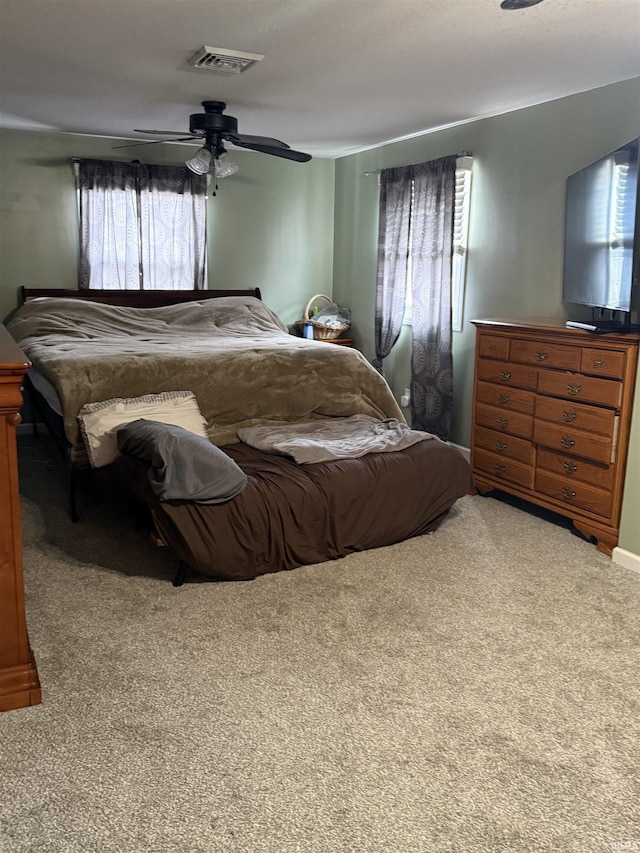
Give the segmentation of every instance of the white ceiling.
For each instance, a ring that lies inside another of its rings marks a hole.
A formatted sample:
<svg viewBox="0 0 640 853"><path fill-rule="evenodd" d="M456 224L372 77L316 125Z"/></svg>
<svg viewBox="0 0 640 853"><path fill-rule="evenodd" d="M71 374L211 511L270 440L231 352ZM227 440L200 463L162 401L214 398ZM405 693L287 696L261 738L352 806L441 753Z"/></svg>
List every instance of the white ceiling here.
<svg viewBox="0 0 640 853"><path fill-rule="evenodd" d="M544 0L533 7L512 11L501 10L499 0L0 0L0 125L137 139L133 128L188 130L189 113L201 112L201 100L225 100L228 114L238 118L240 133L278 137L297 149L319 156L336 157L402 137L535 104L640 75L640 0ZM203 45L264 54L264 60L240 75L222 75L189 67L187 60Z"/></svg>

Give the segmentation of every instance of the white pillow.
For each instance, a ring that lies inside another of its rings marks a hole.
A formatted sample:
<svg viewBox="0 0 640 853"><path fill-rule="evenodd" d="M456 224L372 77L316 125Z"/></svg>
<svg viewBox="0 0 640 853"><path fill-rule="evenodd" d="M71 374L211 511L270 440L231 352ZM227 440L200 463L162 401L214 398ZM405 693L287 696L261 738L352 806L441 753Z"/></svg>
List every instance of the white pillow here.
<svg viewBox="0 0 640 853"><path fill-rule="evenodd" d="M140 418L179 426L203 437L207 437L205 420L200 411L195 395L188 391L170 391L133 398L115 398L105 401L85 404L80 410L78 416L79 423L91 467L98 468L111 463L120 455L117 442L117 429Z"/></svg>

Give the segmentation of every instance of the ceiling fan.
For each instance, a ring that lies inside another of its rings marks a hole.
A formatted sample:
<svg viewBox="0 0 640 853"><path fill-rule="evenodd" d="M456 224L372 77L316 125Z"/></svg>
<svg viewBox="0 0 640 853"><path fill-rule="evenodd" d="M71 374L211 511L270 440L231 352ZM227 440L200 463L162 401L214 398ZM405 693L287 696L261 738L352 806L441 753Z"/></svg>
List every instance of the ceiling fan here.
<svg viewBox="0 0 640 853"><path fill-rule="evenodd" d="M239 167L230 158L223 144L229 143L237 147L259 152L299 162L306 162L311 159L311 155L291 149L285 142L269 137L239 134L237 118L224 114L226 104L219 101L202 101L203 113L190 114L188 135L183 131L146 130L136 129L137 133L176 137L170 141L181 142L202 139L204 144L193 157L186 161L186 166L197 174L214 173L217 178L226 177L237 172ZM137 143L137 145L154 144L165 140L154 140L153 142Z"/></svg>

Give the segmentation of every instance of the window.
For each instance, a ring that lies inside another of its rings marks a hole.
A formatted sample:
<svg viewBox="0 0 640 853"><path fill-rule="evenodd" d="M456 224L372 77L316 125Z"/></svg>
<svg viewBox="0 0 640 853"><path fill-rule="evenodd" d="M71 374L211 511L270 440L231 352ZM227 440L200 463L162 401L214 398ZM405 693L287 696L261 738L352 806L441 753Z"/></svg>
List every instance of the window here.
<svg viewBox="0 0 640 853"><path fill-rule="evenodd" d="M468 156L458 158L456 166L453 239L452 274L452 327L454 331L461 331L464 299L464 291L468 242L468 234L472 169L473 158Z"/></svg>
<svg viewBox="0 0 640 853"><path fill-rule="evenodd" d="M635 208L631 182L637 179L631 167L630 155L628 151L619 151L609 160L611 169L607 188L610 194L606 237L604 241L608 255L609 299L619 305L622 298L622 282L631 278L631 268L633 261L633 240ZM625 274L625 265L630 268Z"/></svg>
<svg viewBox="0 0 640 853"><path fill-rule="evenodd" d="M452 330L461 332L462 326L462 321L468 240L472 167L473 157L469 156L460 156L456 161L453 239L452 272ZM409 325L412 321L412 260L409 256L406 293L405 312L403 323ZM409 246L412 242L412 235L410 231Z"/></svg>
<svg viewBox="0 0 640 853"><path fill-rule="evenodd" d="M196 175L184 166L160 166L144 164L93 160L79 160L74 163L76 177L80 228L80 259L79 284L81 288L122 290L137 289L164 290L170 289L187 290L204 288L206 212L206 176Z"/></svg>

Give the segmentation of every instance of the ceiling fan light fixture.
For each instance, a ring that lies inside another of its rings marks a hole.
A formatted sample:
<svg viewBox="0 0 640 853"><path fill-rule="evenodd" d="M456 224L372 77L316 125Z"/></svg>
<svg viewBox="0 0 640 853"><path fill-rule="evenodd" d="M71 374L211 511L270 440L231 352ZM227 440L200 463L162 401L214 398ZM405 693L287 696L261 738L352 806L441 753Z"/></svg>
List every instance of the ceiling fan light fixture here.
<svg viewBox="0 0 640 853"><path fill-rule="evenodd" d="M200 175L204 175L210 171L212 157L211 152L208 147L203 147L191 158L184 163L193 173Z"/></svg>
<svg viewBox="0 0 640 853"><path fill-rule="evenodd" d="M217 178L226 178L238 172L239 167L233 160L227 152L223 150L214 160L214 173Z"/></svg>

